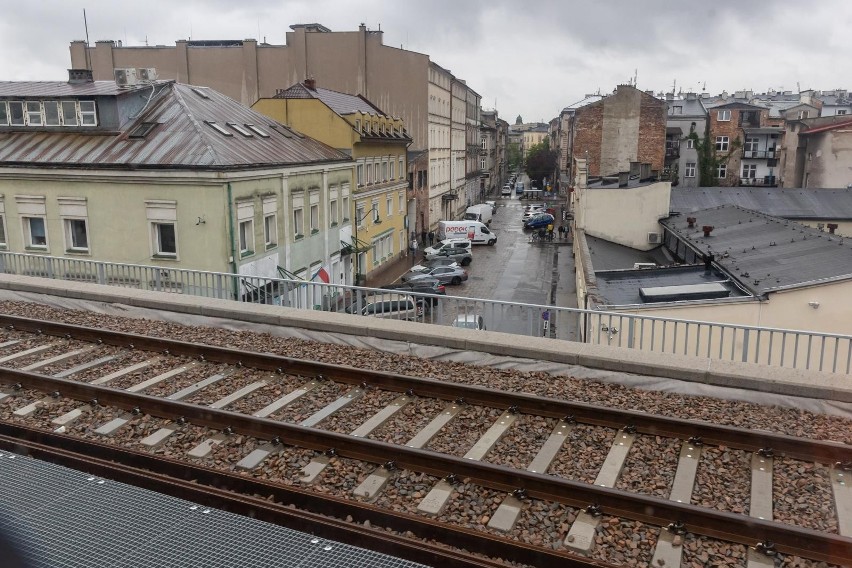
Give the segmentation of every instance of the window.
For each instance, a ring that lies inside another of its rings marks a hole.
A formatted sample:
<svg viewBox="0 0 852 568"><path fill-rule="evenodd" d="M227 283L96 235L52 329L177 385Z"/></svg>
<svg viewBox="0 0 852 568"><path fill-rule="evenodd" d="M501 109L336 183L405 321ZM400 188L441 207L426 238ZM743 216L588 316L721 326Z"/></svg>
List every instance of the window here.
<svg viewBox="0 0 852 568"><path fill-rule="evenodd" d="M730 121L731 119L731 111L729 110L721 110L717 111L717 120L720 121Z"/></svg>
<svg viewBox="0 0 852 568"><path fill-rule="evenodd" d="M339 217L338 208L338 204L337 200L330 200L330 226L333 227L337 225Z"/></svg>
<svg viewBox="0 0 852 568"><path fill-rule="evenodd" d="M303 208L297 208L293 210L293 218L294 234L296 238L300 238L304 235L303 216Z"/></svg>
<svg viewBox="0 0 852 568"><path fill-rule="evenodd" d="M251 123L245 123L246 128L247 128L262 138L269 138L269 134L259 128L253 124Z"/></svg>
<svg viewBox="0 0 852 568"><path fill-rule="evenodd" d="M481 159L480 157L480 169L484 170L485 168L486 170L486 160L483 156Z"/></svg>
<svg viewBox="0 0 852 568"><path fill-rule="evenodd" d="M76 252L87 252L89 248L88 243L86 219L64 219L66 250Z"/></svg>
<svg viewBox="0 0 852 568"><path fill-rule="evenodd" d="M70 101L66 100L60 102L62 114L62 124L65 126L78 126L77 106L75 101Z"/></svg>
<svg viewBox="0 0 852 568"><path fill-rule="evenodd" d="M22 217L22 221L25 234L25 246L28 248L47 248L47 241L45 221L44 217Z"/></svg>
<svg viewBox="0 0 852 568"><path fill-rule="evenodd" d="M236 123L232 122L227 122L226 125L233 129L245 137L253 137L252 133L240 125Z"/></svg>
<svg viewBox="0 0 852 568"><path fill-rule="evenodd" d="M22 126L25 124L24 115L24 103L21 101L11 101L8 103L9 109L9 121L12 126Z"/></svg>
<svg viewBox="0 0 852 568"><path fill-rule="evenodd" d="M728 151L729 147L729 136L717 136L715 146L716 151Z"/></svg>
<svg viewBox="0 0 852 568"><path fill-rule="evenodd" d="M398 197L399 209L400 213L404 212L405 208L405 197L403 192L399 192Z"/></svg>
<svg viewBox="0 0 852 568"><path fill-rule="evenodd" d="M350 211L349 206L349 198L344 196L342 204L344 221L348 221L349 219L349 215Z"/></svg>
<svg viewBox="0 0 852 568"><path fill-rule="evenodd" d="M380 219L378 209L378 201L373 201L372 206L371 213L371 217L373 221L374 224L380 222Z"/></svg>
<svg viewBox="0 0 852 568"><path fill-rule="evenodd" d="M838 109L836 113L838 115L845 115L848 113L847 109ZM2 123L2 118L0 118L0 123ZM0 111L2 111L2 108L0 108Z"/></svg>
<svg viewBox="0 0 852 568"><path fill-rule="evenodd" d="M264 216L264 238L266 247L269 248L273 247L277 245L277 214L269 214Z"/></svg>
<svg viewBox="0 0 852 568"><path fill-rule="evenodd" d="M373 169L372 164L366 164L366 183L370 185L373 181Z"/></svg>
<svg viewBox="0 0 852 568"><path fill-rule="evenodd" d="M744 164L742 171L742 178L754 179L756 176L757 164Z"/></svg>
<svg viewBox="0 0 852 568"><path fill-rule="evenodd" d="M805 119L809 117L809 111L807 110L802 110L798 112L798 118L801 119Z"/></svg>
<svg viewBox="0 0 852 568"><path fill-rule="evenodd" d="M685 169L685 178L694 178L696 175L696 162L686 162Z"/></svg>
<svg viewBox="0 0 852 568"><path fill-rule="evenodd" d="M154 222L152 225L154 252L155 256L166 257L177 257L176 236L176 232L175 223L169 222Z"/></svg>
<svg viewBox="0 0 852 568"><path fill-rule="evenodd" d="M364 226L365 220L365 208L363 204L358 204L356 207L356 216L355 220L358 226Z"/></svg>
<svg viewBox="0 0 852 568"><path fill-rule="evenodd" d="M377 162L373 164L374 170L374 181L378 183L380 180L380 164Z"/></svg>
<svg viewBox="0 0 852 568"><path fill-rule="evenodd" d="M310 207L310 226L312 234L319 232L319 208L318 204L312 204Z"/></svg>
<svg viewBox="0 0 852 568"><path fill-rule="evenodd" d="M382 164L382 178L380 178L384 181L388 181L388 165L387 161L383 161Z"/></svg>
<svg viewBox="0 0 852 568"><path fill-rule="evenodd" d="M5 101L0 101L0 126L8 125L9 117L8 112L8 108Z"/></svg>
<svg viewBox="0 0 852 568"><path fill-rule="evenodd" d="M361 123L360 119L355 119L355 123L354 121L355 126L355 130L360 132L361 128Z"/></svg>
<svg viewBox="0 0 852 568"><path fill-rule="evenodd" d="M722 179L724 179L727 175L727 164L719 164L717 170L717 178Z"/></svg>
<svg viewBox="0 0 852 568"><path fill-rule="evenodd" d="M405 168L404 165L404 158L399 158L399 166L400 178L404 177Z"/></svg>
<svg viewBox="0 0 852 568"><path fill-rule="evenodd" d="M389 166L389 179L391 180L396 179L395 172L395 162L391 159Z"/></svg>
<svg viewBox="0 0 852 568"><path fill-rule="evenodd" d="M5 247L7 243L5 225L5 220L4 216L0 213L0 247Z"/></svg>
<svg viewBox="0 0 852 568"><path fill-rule="evenodd" d="M37 101L29 101L26 103L27 123L31 126L41 126L43 122L42 120L41 103Z"/></svg>
<svg viewBox="0 0 852 568"><path fill-rule="evenodd" d="M481 149L483 150L487 150L487 141L485 137L484 136L481 140Z"/></svg>
<svg viewBox="0 0 852 568"><path fill-rule="evenodd" d="M681 115L683 110L683 106L677 105L672 107L672 114L675 115Z"/></svg>
<svg viewBox="0 0 852 568"><path fill-rule="evenodd" d="M359 163L356 167L356 171L357 185L360 186L364 185L364 165Z"/></svg>
<svg viewBox="0 0 852 568"><path fill-rule="evenodd" d="M253 232L253 220L245 220L239 222L239 244L241 257L253 254L253 239L254 241Z"/></svg>
<svg viewBox="0 0 852 568"><path fill-rule="evenodd" d="M59 102L55 101L46 101L43 103L45 124L47 126L60 126ZM0 123L2 123L1 119Z"/></svg>
<svg viewBox="0 0 852 568"><path fill-rule="evenodd" d="M96 109L94 101L79 101L80 113L80 124L84 126L93 126L97 125Z"/></svg>
<svg viewBox="0 0 852 568"><path fill-rule="evenodd" d="M686 140L686 148L689 149L694 149L694 139L690 138Z"/></svg>
<svg viewBox="0 0 852 568"><path fill-rule="evenodd" d="M745 152L758 152L758 147L759 139L756 137L747 137L745 142L744 149Z"/></svg>
<svg viewBox="0 0 852 568"><path fill-rule="evenodd" d="M386 200L387 208L387 216L389 217L393 215L393 200L392 196L388 196Z"/></svg>

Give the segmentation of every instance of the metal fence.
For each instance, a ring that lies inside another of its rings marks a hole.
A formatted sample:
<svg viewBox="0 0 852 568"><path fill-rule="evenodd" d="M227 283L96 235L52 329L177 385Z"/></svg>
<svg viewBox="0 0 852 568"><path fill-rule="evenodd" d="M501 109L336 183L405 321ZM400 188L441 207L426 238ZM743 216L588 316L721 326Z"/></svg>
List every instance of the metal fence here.
<svg viewBox="0 0 852 568"><path fill-rule="evenodd" d="M531 304L523 304L445 295L430 295L393 290L350 286L292 279L259 277L152 266L115 263L6 252L0 252L0 272L181 294L283 306L302 309L342 312L382 318L408 320L437 325L483 326L489 330L521 335L546 337L651 351L848 374L852 371L852 335L844 335L750 326Z"/></svg>

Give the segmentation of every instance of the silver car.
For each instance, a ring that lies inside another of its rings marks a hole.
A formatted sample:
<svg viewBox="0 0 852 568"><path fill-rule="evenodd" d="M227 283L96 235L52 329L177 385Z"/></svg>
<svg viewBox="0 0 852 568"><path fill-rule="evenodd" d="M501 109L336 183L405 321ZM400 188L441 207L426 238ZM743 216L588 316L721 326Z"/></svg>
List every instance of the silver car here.
<svg viewBox="0 0 852 568"><path fill-rule="evenodd" d="M430 261L440 259L450 259L462 266L468 266L472 261L472 255L469 249L453 247L445 247L437 252L425 255L425 260Z"/></svg>
<svg viewBox="0 0 852 568"><path fill-rule="evenodd" d="M444 266L440 266L420 271L410 271L403 275L401 279L404 283L415 282L420 279L432 278L436 279L445 284L450 284L457 285L468 279L468 275L466 271L460 267Z"/></svg>

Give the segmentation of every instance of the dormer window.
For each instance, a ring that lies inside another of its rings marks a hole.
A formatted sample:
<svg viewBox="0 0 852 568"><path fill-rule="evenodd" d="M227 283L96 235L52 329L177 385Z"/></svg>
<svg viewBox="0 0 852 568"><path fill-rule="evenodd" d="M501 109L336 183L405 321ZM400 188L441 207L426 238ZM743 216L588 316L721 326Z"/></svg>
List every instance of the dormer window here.
<svg viewBox="0 0 852 568"><path fill-rule="evenodd" d="M76 101L70 100L64 100L60 102L62 114L62 124L65 126L77 126L78 124L77 110Z"/></svg>
<svg viewBox="0 0 852 568"><path fill-rule="evenodd" d="M59 126L60 122L59 105L58 101L43 101L44 115L45 126Z"/></svg>
<svg viewBox="0 0 852 568"><path fill-rule="evenodd" d="M25 126L24 109L24 103L21 101L11 101L8 103L9 109L9 124L13 126Z"/></svg>
<svg viewBox="0 0 852 568"><path fill-rule="evenodd" d="M215 121L205 121L205 123L221 134L227 137L232 137L233 134Z"/></svg>
<svg viewBox="0 0 852 568"><path fill-rule="evenodd" d="M95 101L79 101L81 125L86 126L97 126L97 119L95 105Z"/></svg>
<svg viewBox="0 0 852 568"><path fill-rule="evenodd" d="M38 101L28 101L26 104L27 121L30 126L40 126L43 124L41 107L41 103Z"/></svg>

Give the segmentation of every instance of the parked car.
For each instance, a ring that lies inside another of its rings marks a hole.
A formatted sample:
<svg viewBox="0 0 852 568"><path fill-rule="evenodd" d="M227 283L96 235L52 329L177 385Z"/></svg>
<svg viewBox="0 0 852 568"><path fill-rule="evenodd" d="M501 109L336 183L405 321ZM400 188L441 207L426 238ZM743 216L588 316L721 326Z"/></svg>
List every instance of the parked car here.
<svg viewBox="0 0 852 568"><path fill-rule="evenodd" d="M453 260L462 266L468 266L472 261L472 255L469 249L456 247L445 247L440 250L432 254L426 254L424 257L427 261L437 259L447 258Z"/></svg>
<svg viewBox="0 0 852 568"><path fill-rule="evenodd" d="M440 241L433 246L428 247L423 250L425 256L434 254L445 248L449 247L471 249L472 243L470 240L465 237L455 237L453 238L446 238Z"/></svg>
<svg viewBox="0 0 852 568"><path fill-rule="evenodd" d="M470 313L468 314L459 314L451 324L454 327L464 328L478 330L486 330L483 318L483 316Z"/></svg>
<svg viewBox="0 0 852 568"><path fill-rule="evenodd" d="M424 278L413 282L389 284L381 286L382 289L397 290L406 293L440 295L446 296L445 286L439 281L433 278ZM423 298L427 303L433 307L439 302L439 297L431 297L429 298ZM420 301L421 297L415 296Z"/></svg>
<svg viewBox="0 0 852 568"><path fill-rule="evenodd" d="M540 207L535 207L528 210L523 213L522 217L522 221L526 222L531 218L537 215L547 213L543 205Z"/></svg>
<svg viewBox="0 0 852 568"><path fill-rule="evenodd" d="M497 212L497 208L496 201L485 201L486 204L492 207L492 214Z"/></svg>
<svg viewBox="0 0 852 568"><path fill-rule="evenodd" d="M504 197L511 196L512 192L512 187L508 185L504 185L501 190L501 196Z"/></svg>
<svg viewBox="0 0 852 568"><path fill-rule="evenodd" d="M420 271L410 271L403 275L401 279L404 282L412 282L426 278L433 278L438 280L443 283L447 283L457 285L468 279L468 275L466 271L459 267L445 266L440 266Z"/></svg>
<svg viewBox="0 0 852 568"><path fill-rule="evenodd" d="M529 218L524 224L524 229L532 229L545 228L549 225L554 224L554 218L552 215L545 213L540 213Z"/></svg>
<svg viewBox="0 0 852 568"><path fill-rule="evenodd" d="M448 258L435 258L435 259L426 261L425 260L419 264L412 267L409 271L421 271L437 267L442 266L458 267L459 265L454 259Z"/></svg>
<svg viewBox="0 0 852 568"><path fill-rule="evenodd" d="M387 319L396 319L412 321L422 320L428 308L428 303L423 299L418 299L407 294L389 293L376 293L365 296L361 302L354 302L346 309L347 313Z"/></svg>

